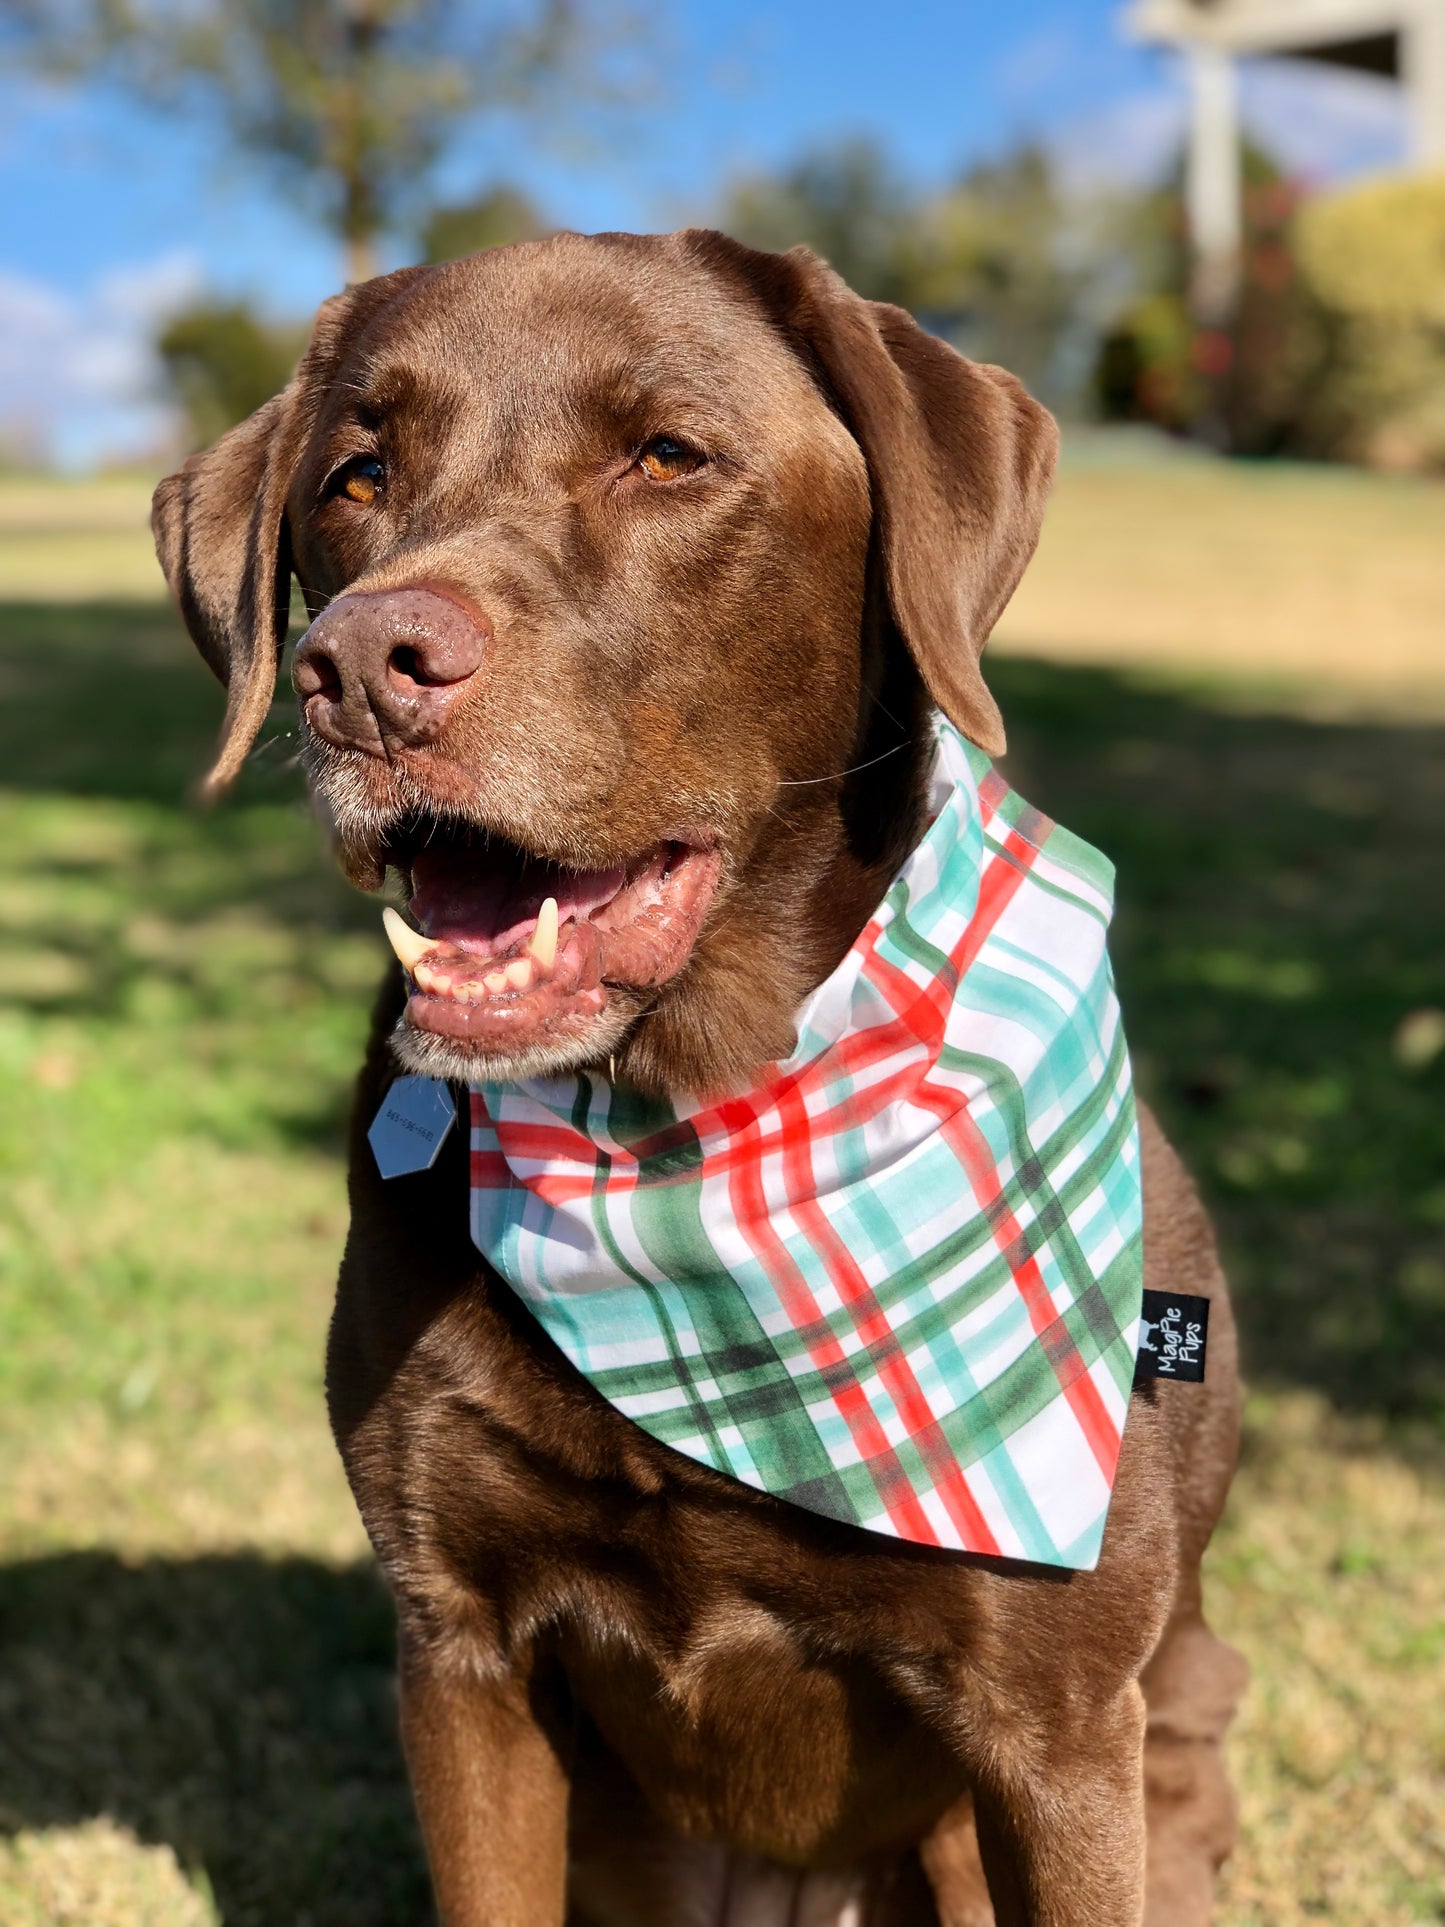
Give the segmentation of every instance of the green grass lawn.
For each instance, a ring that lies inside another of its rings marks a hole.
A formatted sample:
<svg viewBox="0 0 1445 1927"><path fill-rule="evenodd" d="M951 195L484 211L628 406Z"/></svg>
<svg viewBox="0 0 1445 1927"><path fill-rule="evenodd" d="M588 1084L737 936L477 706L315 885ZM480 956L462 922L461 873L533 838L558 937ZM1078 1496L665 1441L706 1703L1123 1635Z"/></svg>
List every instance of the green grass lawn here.
<svg viewBox="0 0 1445 1927"><path fill-rule="evenodd" d="M219 696L166 611L127 594L122 600L0 603L0 809L10 869L0 904L0 1676L0 1923L45 1927L401 1927L426 1920L425 1882L394 1732L389 1613L335 1461L321 1406L320 1352L345 1215L339 1134L382 947L376 910L334 878L304 801L282 712L231 802L207 814L185 804L218 722ZM1121 872L1116 961L1140 1075L1211 1198L1235 1283L1254 1391L1243 1473L1210 1566L1211 1613L1256 1668L1234 1749L1246 1827L1220 1915L1227 1927L1402 1927L1445 1919L1445 1639L1440 1608L1445 1518L1445 1165L1445 842L1445 726L1307 720L1308 697L1245 700L1120 671L1000 657L991 674L1011 729L1010 776L1026 795L1111 852Z"/></svg>

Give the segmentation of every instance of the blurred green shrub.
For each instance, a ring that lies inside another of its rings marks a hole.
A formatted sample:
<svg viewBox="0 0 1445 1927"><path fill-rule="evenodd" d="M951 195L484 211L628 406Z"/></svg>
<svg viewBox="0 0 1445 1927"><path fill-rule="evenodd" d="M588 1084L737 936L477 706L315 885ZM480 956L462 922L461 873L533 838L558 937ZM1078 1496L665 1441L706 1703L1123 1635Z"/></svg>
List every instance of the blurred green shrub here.
<svg viewBox="0 0 1445 1927"><path fill-rule="evenodd" d="M170 391L184 412L190 446L206 447L283 388L306 342L307 330L303 325L266 322L243 302L223 303L204 301L171 316L155 342Z"/></svg>
<svg viewBox="0 0 1445 1927"><path fill-rule="evenodd" d="M1202 416L1207 399L1205 382L1193 359L1194 331L1183 296L1178 292L1162 291L1140 297L1101 339L1094 375L1095 391L1101 417L1111 421L1146 421L1183 434Z"/></svg>
<svg viewBox="0 0 1445 1927"><path fill-rule="evenodd" d="M1080 257L1074 246L1078 222L1067 206L1048 155L1039 147L1027 144L1000 159L973 167L943 192L924 200L916 226L902 237L912 305L920 316L977 359L1005 363L1044 399L1065 408L1078 400L1074 345L1081 327L1088 329L1086 290L1096 264Z"/></svg>
<svg viewBox="0 0 1445 1927"><path fill-rule="evenodd" d="M1245 220L1239 303L1227 327L1200 327L1189 313L1184 220L1179 176L1137 206L1131 238L1144 290L1101 337L1094 369L1094 397L1104 419L1145 420L1243 455L1289 454L1400 469L1445 468L1445 177L1391 178L1308 199L1257 149L1245 150Z"/></svg>
<svg viewBox="0 0 1445 1927"><path fill-rule="evenodd" d="M751 173L733 182L718 212L718 225L752 247L779 252L803 242L827 260L851 287L866 298L909 306L911 290L907 261L909 231L917 220L917 201L879 146L867 139L849 139L810 151L778 173Z"/></svg>

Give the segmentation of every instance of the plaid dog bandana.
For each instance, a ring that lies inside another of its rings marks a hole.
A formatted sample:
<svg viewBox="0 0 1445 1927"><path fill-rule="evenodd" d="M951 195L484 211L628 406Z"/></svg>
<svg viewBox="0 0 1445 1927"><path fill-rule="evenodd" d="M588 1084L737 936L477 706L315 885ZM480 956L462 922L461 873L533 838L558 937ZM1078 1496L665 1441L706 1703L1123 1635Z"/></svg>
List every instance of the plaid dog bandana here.
<svg viewBox="0 0 1445 1927"><path fill-rule="evenodd" d="M1130 1070L1105 944L1114 872L1097 852L1025 804L948 723L939 722L932 823L849 954L800 1010L796 1050L747 1090L716 1101L658 1101L583 1075L471 1089L472 1230L476 1244L573 1363L617 1409L665 1444L721 1472L817 1513L910 1541L1085 1570L1097 1563L1133 1377L1142 1291L1140 1164Z"/></svg>

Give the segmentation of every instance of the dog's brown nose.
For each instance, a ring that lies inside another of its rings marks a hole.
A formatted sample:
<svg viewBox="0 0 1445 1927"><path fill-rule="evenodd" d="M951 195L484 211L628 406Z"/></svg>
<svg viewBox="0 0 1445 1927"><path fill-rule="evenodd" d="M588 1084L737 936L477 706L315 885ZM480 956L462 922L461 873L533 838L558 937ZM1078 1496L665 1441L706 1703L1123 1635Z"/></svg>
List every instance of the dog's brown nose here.
<svg viewBox="0 0 1445 1927"><path fill-rule="evenodd" d="M481 666L492 633L485 616L469 611L448 595L420 587L340 596L312 623L296 649L292 681L311 729L329 743L380 756L428 744L436 739L463 688Z"/></svg>

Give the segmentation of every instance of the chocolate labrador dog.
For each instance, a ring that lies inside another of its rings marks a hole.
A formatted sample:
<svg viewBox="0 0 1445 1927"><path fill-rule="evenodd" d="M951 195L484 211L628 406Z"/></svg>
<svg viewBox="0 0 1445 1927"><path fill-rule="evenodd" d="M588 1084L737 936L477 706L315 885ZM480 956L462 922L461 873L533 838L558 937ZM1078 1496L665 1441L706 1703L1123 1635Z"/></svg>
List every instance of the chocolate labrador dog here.
<svg viewBox="0 0 1445 1927"><path fill-rule="evenodd" d="M566 1360L469 1239L464 1132L423 1172L382 1182L364 1134L399 1067L461 1085L585 1067L639 1092L723 1089L791 1050L798 1007L849 950L924 827L934 707L991 756L1005 746L979 653L1034 548L1055 459L1055 425L1010 375L966 361L898 310L859 299L807 250L771 256L699 230L664 237L566 236L379 278L327 302L288 389L158 488L158 553L192 636L229 695L215 786L236 773L271 703L294 571L313 620L294 658L310 774L348 877L368 891L397 875L426 934L393 924L403 959L381 994L352 1137L351 1222L327 1360L330 1414L356 1499L397 1603L403 1740L445 1927L1022 1927L1196 1927L1234 1828L1221 1748L1243 1664L1205 1628L1198 1570L1235 1462L1237 1391L1230 1312L1204 1213L1156 1124L1142 1117L1146 1284L1212 1299L1208 1381L1135 1390L1098 1569L1068 1573L897 1541L803 1510L682 1457L619 1414Z"/></svg>

